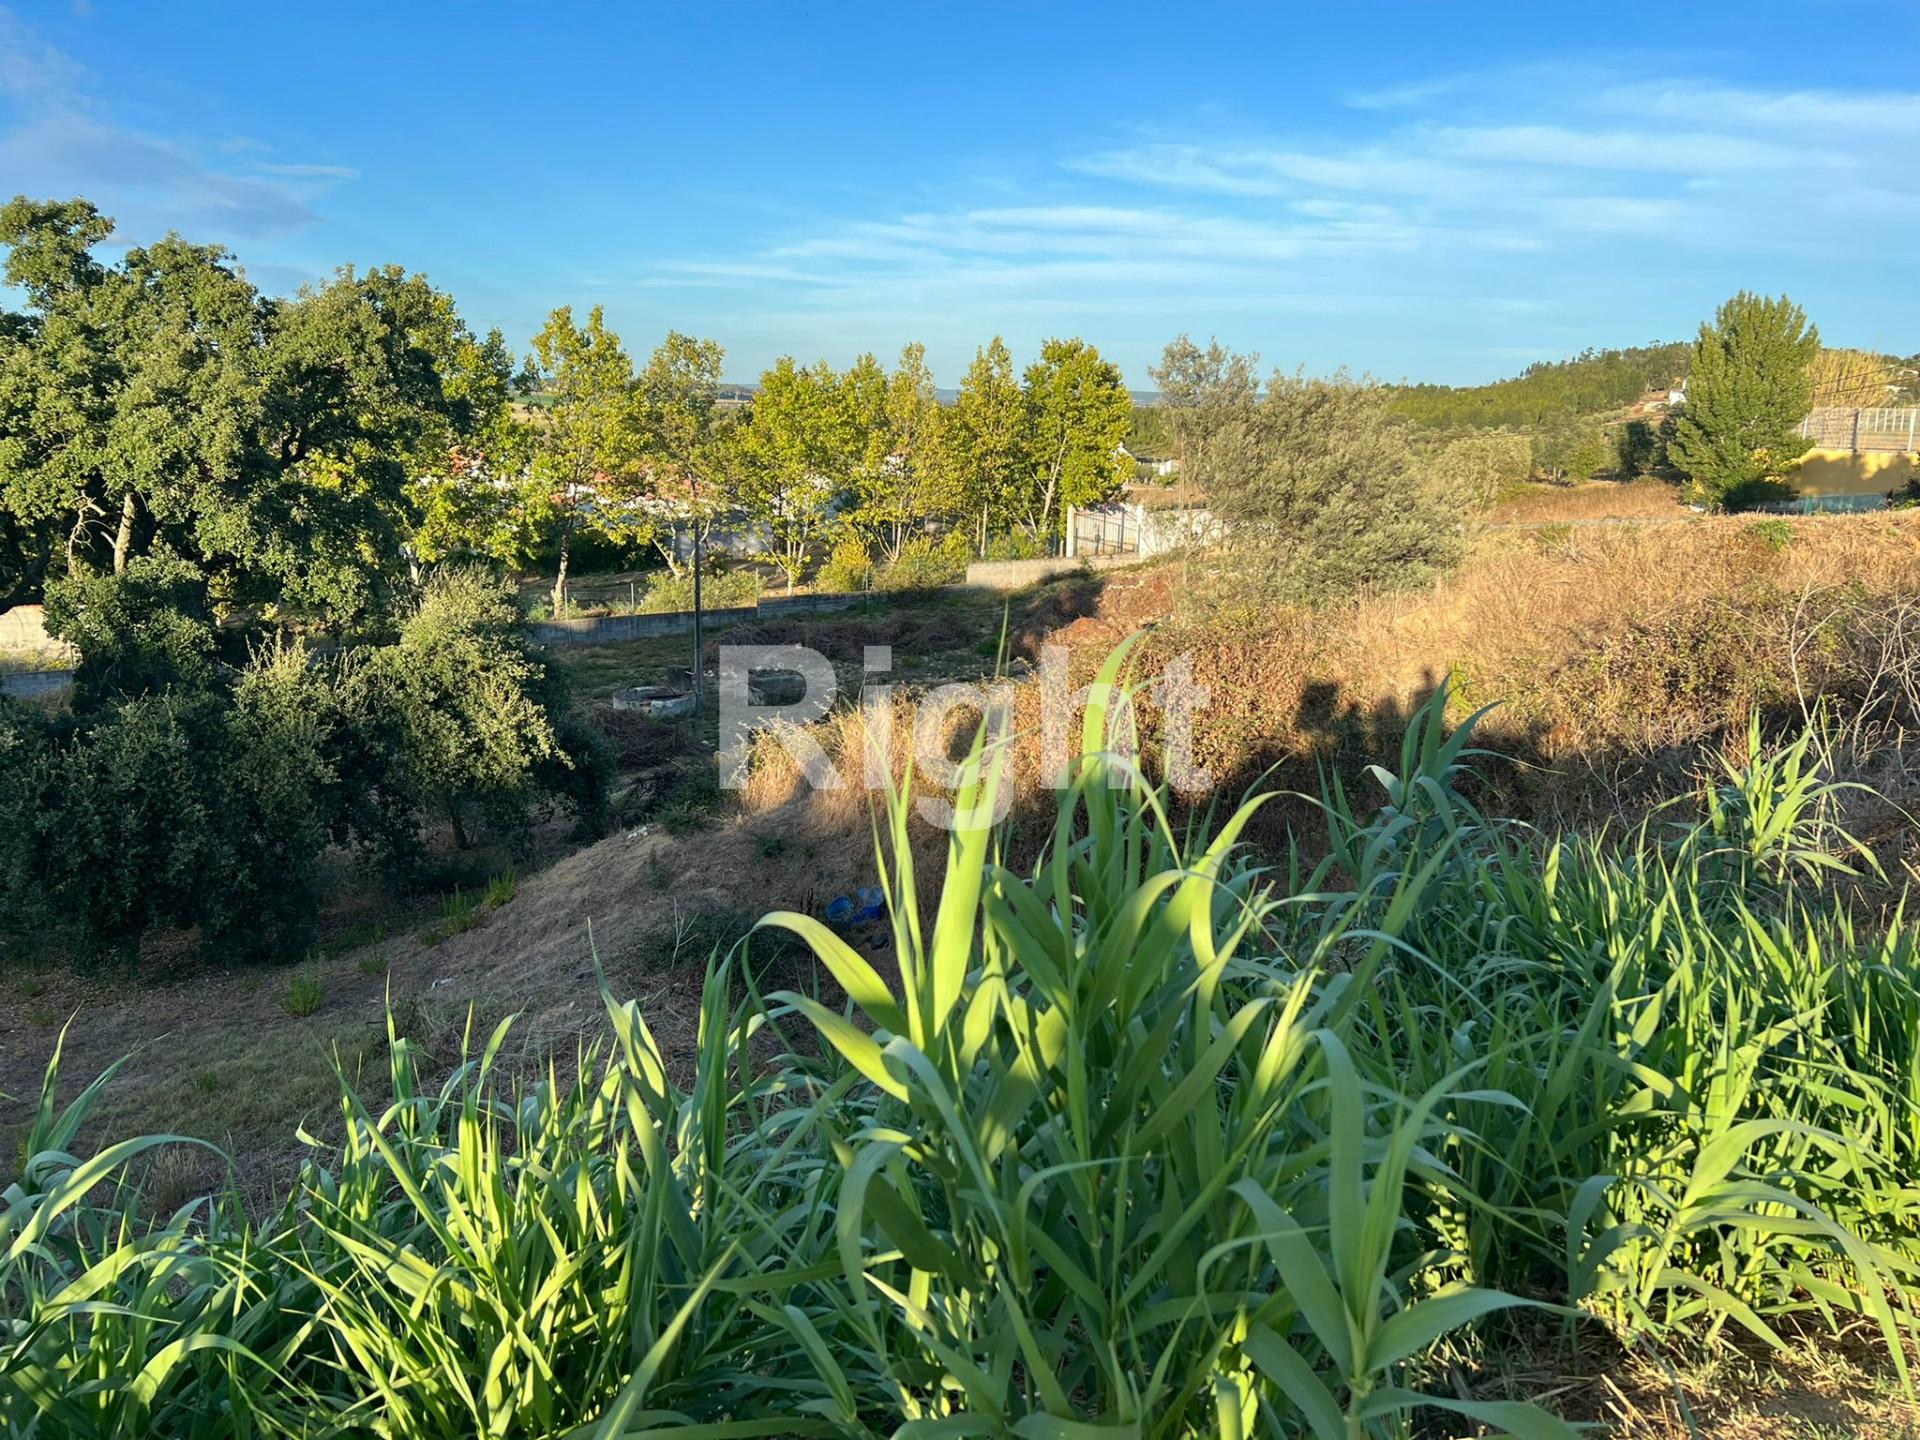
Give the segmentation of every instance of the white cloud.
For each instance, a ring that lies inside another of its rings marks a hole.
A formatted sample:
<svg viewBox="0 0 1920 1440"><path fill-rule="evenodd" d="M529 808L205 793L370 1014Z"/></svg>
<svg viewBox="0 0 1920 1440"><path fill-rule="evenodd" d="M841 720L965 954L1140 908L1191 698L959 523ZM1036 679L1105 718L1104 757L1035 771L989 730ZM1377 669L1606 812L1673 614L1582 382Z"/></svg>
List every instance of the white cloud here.
<svg viewBox="0 0 1920 1440"><path fill-rule="evenodd" d="M1803 140L1808 137L1843 141L1861 154L1885 153L1883 147L1895 139L1920 137L1920 94L1899 91L1864 94L1803 90L1777 92L1691 83L1645 83L1618 86L1601 97L1612 109L1631 109L1641 114L1722 127L1777 133Z"/></svg>
<svg viewBox="0 0 1920 1440"><path fill-rule="evenodd" d="M56 48L48 44L8 9L0 6L0 95L28 103L74 95L83 89L88 78L84 70Z"/></svg>
<svg viewBox="0 0 1920 1440"><path fill-rule="evenodd" d="M220 146L233 163L214 165L184 141L148 133L115 122L97 95L93 77L4 8L0 8L0 151L0 171L6 190L62 197L82 194L115 218L119 237L142 242L175 228L197 239L233 240L288 233L316 222L312 203L334 185L356 178L358 172L343 165L270 160L270 146L243 136Z"/></svg>
<svg viewBox="0 0 1920 1440"><path fill-rule="evenodd" d="M1324 133L1139 132L1126 142L1048 157L1053 167L945 206L800 222L739 254L701 256L651 268L641 285L737 290L745 323L835 334L1089 325L1101 317L1214 315L1305 314L1459 325L1462 314L1521 316L1541 335L1572 335L1567 318L1609 285L1690 286L1709 273L1735 284L1767 284L1776 264L1888 263L1892 240L1920 223L1920 179L1880 142L1920 128L1920 92L1857 97L1807 90L1767 93L1681 79L1647 82L1592 61L1420 80L1351 97ZM1554 339L1515 352L1552 353Z"/></svg>
<svg viewBox="0 0 1920 1440"><path fill-rule="evenodd" d="M1838 158L1810 149L1740 135L1705 131L1672 133L1655 130L1578 130L1562 125L1530 124L1486 127L1437 127L1421 136L1434 151L1458 158L1553 167L1572 167L1648 173L1693 174L1803 167Z"/></svg>

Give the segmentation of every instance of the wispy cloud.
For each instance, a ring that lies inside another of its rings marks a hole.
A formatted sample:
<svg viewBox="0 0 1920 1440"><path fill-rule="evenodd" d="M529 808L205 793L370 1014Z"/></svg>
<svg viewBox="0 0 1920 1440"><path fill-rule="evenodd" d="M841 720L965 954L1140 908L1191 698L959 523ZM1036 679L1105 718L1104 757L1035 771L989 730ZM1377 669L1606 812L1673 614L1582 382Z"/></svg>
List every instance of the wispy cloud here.
<svg viewBox="0 0 1920 1440"><path fill-rule="evenodd" d="M1842 265L1885 257L1888 235L1920 223L1920 175L1889 160L1888 142L1920 133L1920 91L1862 95L1730 87L1710 79L1578 58L1410 80L1347 96L1313 126L1271 133L1227 132L1210 118L1187 129L1138 129L1111 144L1041 156L1012 184L965 187L952 205L794 221L735 252L689 256L647 267L638 286L737 292L740 315L830 337L888 325L907 332L1020 323L1078 325L1117 315L1240 315L1257 312L1402 317L1402 324L1464 312L1524 317L1547 335L1576 288L1627 275L1658 277L1688 263L1744 283L1777 261Z"/></svg>
<svg viewBox="0 0 1920 1440"><path fill-rule="evenodd" d="M319 220L313 204L333 186L357 177L355 169L335 164L275 160L262 142L241 139L222 146L228 162L214 163L189 141L142 131L115 121L91 73L46 41L10 11L0 7L0 171L6 190L53 196L86 195L115 217L121 238L144 241L174 228L201 238L239 240L289 233Z"/></svg>

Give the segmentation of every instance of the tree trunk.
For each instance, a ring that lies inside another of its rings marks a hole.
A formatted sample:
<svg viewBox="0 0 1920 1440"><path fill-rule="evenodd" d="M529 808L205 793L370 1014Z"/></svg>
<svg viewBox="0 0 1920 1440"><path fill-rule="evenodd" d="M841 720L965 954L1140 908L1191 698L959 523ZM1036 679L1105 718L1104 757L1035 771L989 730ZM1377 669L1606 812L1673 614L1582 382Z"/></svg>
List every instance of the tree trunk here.
<svg viewBox="0 0 1920 1440"><path fill-rule="evenodd" d="M124 574L132 547L137 510L137 501L133 492L129 491L124 498L119 524L114 543L113 556L113 568L116 575Z"/></svg>
<svg viewBox="0 0 1920 1440"><path fill-rule="evenodd" d="M458 850L464 851L470 848L471 842L460 816L457 806L450 795L446 802L447 812Z"/></svg>
<svg viewBox="0 0 1920 1440"><path fill-rule="evenodd" d="M553 616L556 620L564 618L567 593L566 585L569 564L571 531L569 526L561 531L557 574L552 591L552 604Z"/></svg>

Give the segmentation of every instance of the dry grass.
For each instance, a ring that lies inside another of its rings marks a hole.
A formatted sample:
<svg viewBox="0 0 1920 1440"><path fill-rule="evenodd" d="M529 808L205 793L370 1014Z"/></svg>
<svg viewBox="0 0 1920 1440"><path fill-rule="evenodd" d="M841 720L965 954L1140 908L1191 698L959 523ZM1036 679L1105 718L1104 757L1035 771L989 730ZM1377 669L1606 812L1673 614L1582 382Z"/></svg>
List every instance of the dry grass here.
<svg viewBox="0 0 1920 1440"><path fill-rule="evenodd" d="M1629 482L1599 481L1567 486L1529 485L1503 498L1486 517L1489 522L1509 524L1618 519L1684 519L1690 514L1680 502L1677 487L1659 480L1646 479Z"/></svg>
<svg viewBox="0 0 1920 1440"><path fill-rule="evenodd" d="M1510 775L1503 802L1546 823L1577 823L1672 784L1755 705L1772 709L1864 687L1887 637L1856 633L1833 619L1841 610L1888 616L1920 591L1920 519L1890 514L1767 521L1721 516L1668 527L1605 526L1483 533L1461 569L1426 592L1366 599L1317 611L1277 610L1231 616L1182 610L1195 576L1174 566L1110 588L1087 614L1019 636L1021 654L1036 656L1042 642L1069 646L1076 687L1120 638L1144 624L1155 631L1144 661L1150 670L1187 651L1211 700L1198 719L1194 759L1232 789L1278 765L1281 782L1312 788L1319 760L1375 759L1395 745L1405 716L1449 674L1463 706L1501 703L1484 732L1495 745L1539 768ZM768 738L760 744L745 802L754 811L801 805L806 788L787 749ZM1038 685L1030 678L1014 686L1019 804L1030 805L1046 786L1039 762ZM845 776L859 776L866 725L850 708L816 726L813 736ZM864 828L865 792L855 788L812 794L803 804L828 825ZM892 774L905 773L911 719L903 704L893 717ZM951 742L974 718L967 710L948 715L942 738Z"/></svg>

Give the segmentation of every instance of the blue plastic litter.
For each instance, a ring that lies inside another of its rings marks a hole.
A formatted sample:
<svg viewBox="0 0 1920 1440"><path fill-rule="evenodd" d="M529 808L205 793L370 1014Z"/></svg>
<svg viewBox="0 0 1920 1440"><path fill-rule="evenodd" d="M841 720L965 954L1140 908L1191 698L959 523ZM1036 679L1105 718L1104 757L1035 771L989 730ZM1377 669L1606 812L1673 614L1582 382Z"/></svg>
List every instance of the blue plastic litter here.
<svg viewBox="0 0 1920 1440"><path fill-rule="evenodd" d="M859 918L865 921L878 920L884 912L884 894L878 886L864 886L855 891L854 899L858 907Z"/></svg>
<svg viewBox="0 0 1920 1440"><path fill-rule="evenodd" d="M841 924L848 923L854 918L855 912L854 900L846 896L840 896L830 901L826 906L824 912L825 917L830 923Z"/></svg>

